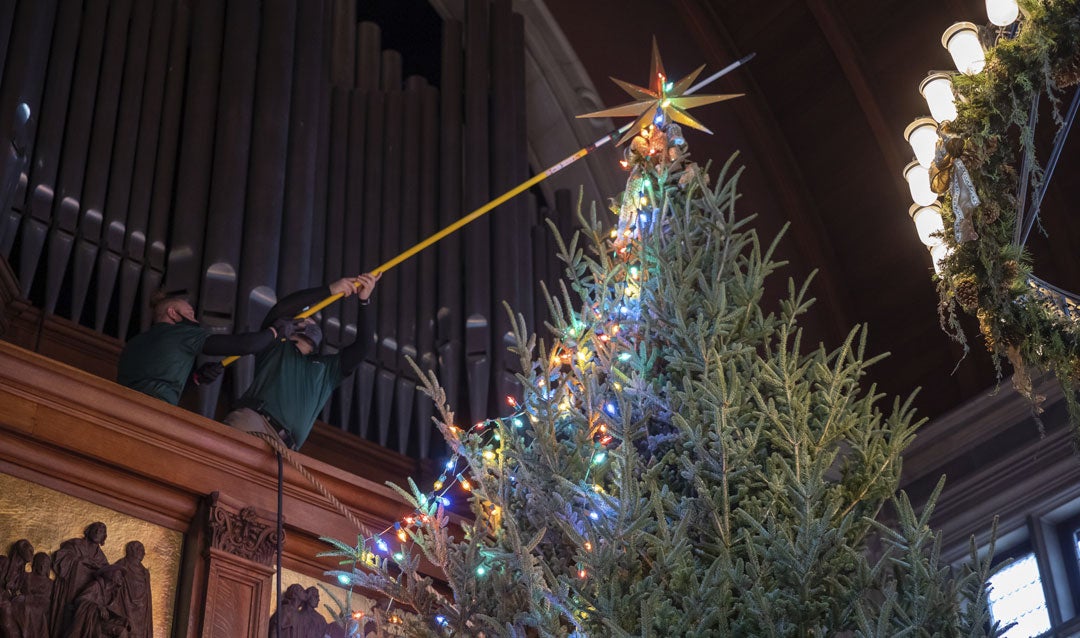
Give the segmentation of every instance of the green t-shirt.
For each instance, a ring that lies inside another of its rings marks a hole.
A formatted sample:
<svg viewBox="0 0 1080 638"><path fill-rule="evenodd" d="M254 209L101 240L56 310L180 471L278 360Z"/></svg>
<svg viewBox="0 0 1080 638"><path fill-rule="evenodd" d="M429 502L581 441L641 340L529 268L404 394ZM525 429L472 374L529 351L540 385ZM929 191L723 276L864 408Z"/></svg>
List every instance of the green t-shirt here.
<svg viewBox="0 0 1080 638"><path fill-rule="evenodd" d="M286 428L293 439L295 450L304 443L325 403L342 380L339 355L302 355L292 341L279 340L256 356L253 382L241 399L240 404L257 409L270 417L274 425Z"/></svg>
<svg viewBox="0 0 1080 638"><path fill-rule="evenodd" d="M188 322L174 323L155 323L150 329L127 342L119 359L117 379L120 384L176 405L197 358L209 334L196 324Z"/></svg>

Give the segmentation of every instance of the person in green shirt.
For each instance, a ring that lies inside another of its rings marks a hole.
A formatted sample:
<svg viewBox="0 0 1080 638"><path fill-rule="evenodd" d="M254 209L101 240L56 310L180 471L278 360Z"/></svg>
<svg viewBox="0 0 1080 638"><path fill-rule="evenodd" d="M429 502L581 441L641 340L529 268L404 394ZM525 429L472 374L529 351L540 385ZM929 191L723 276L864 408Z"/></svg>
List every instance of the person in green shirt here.
<svg viewBox="0 0 1080 638"><path fill-rule="evenodd" d="M258 332L229 335L211 335L198 324L192 304L182 295L170 295L159 291L150 299L154 322L150 329L129 340L122 351L118 364L117 380L120 384L175 405L179 402L182 391L187 383L204 384L213 382L224 370L219 362L206 363L195 370L196 356L201 355L218 356L251 354L261 351L277 337L291 335L296 324L289 318L265 327Z"/></svg>
<svg viewBox="0 0 1080 638"><path fill-rule="evenodd" d="M381 274L375 275L369 273L353 278L344 278L329 285L298 291L282 299L270 311L263 325L267 326L286 317L292 317L331 295L356 296L360 303L355 341L334 354L324 355L315 354L322 340L322 334L317 322L305 319L289 338L276 340L256 355L253 382L238 402L238 406L225 419L226 424L245 431L273 433L295 451L304 443L324 405L336 387L357 368L372 346L374 338L373 313L369 306L371 295Z"/></svg>

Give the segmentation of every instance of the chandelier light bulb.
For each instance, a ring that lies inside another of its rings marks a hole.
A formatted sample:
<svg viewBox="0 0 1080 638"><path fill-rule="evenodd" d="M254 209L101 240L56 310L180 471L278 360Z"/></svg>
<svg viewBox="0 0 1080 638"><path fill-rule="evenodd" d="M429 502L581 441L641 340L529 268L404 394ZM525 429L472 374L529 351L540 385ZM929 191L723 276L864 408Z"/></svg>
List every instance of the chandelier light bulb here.
<svg viewBox="0 0 1080 638"><path fill-rule="evenodd" d="M942 243L942 239L932 235L943 232L944 228L940 207L936 205L924 206L913 204L909 210L909 214L915 225L920 241L930 249Z"/></svg>
<svg viewBox="0 0 1080 638"><path fill-rule="evenodd" d="M1019 14L1019 8L1016 0L986 0L986 8L989 21L995 25L1001 27L1007 26L1015 22Z"/></svg>
<svg viewBox="0 0 1080 638"><path fill-rule="evenodd" d="M950 249L943 243L931 247L929 250L936 275L941 273L942 267L942 263L951 253Z"/></svg>
<svg viewBox="0 0 1080 638"><path fill-rule="evenodd" d="M927 117L922 117L914 121L905 129L904 136L906 140L912 148L916 158L920 165L928 169L933 161L938 138L937 125L934 119Z"/></svg>
<svg viewBox="0 0 1080 638"><path fill-rule="evenodd" d="M958 22L947 28L942 37L942 44L949 52L958 70L965 74L972 75L980 72L985 67L985 55L979 39L978 27L971 22Z"/></svg>
<svg viewBox="0 0 1080 638"><path fill-rule="evenodd" d="M957 112L952 82L950 75L945 73L937 72L929 75L920 83L919 90L926 101L932 116L939 123L955 120Z"/></svg>
<svg viewBox="0 0 1080 638"><path fill-rule="evenodd" d="M931 190L928 169L920 165L918 161L913 161L905 167L903 173L904 179L907 181L912 198L915 203L923 206L927 206L936 203L938 195Z"/></svg>

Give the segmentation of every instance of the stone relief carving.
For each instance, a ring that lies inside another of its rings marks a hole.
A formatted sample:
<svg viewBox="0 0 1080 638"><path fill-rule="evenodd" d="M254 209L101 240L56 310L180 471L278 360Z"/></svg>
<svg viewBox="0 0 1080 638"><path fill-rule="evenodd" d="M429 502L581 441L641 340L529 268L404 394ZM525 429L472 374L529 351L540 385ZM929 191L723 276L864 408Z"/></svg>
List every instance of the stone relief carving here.
<svg viewBox="0 0 1080 638"><path fill-rule="evenodd" d="M65 540L52 555L42 552L35 553L29 540L21 539L13 543L7 556L0 556L0 638L97 638L102 637L151 638L153 633L150 579L149 571L141 564L146 551L141 541L130 541L125 548L125 555L110 566L101 549L107 538L105 523L95 522L86 527L83 537Z"/></svg>

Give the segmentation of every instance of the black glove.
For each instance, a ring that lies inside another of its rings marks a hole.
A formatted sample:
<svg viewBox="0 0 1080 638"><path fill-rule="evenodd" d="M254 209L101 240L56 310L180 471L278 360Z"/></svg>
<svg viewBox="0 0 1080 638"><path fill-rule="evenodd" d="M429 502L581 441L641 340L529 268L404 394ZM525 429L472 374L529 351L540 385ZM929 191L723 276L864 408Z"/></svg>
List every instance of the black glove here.
<svg viewBox="0 0 1080 638"><path fill-rule="evenodd" d="M287 317L282 317L273 322L272 327L275 331L278 339L288 339L296 333L298 327L304 324L304 320L299 320Z"/></svg>
<svg viewBox="0 0 1080 638"><path fill-rule="evenodd" d="M219 362L209 362L202 365L192 373L192 381L197 385L207 385L212 383L224 372L224 366Z"/></svg>

